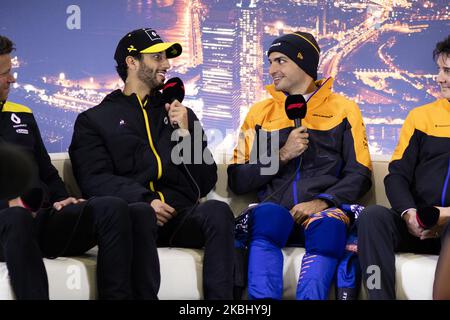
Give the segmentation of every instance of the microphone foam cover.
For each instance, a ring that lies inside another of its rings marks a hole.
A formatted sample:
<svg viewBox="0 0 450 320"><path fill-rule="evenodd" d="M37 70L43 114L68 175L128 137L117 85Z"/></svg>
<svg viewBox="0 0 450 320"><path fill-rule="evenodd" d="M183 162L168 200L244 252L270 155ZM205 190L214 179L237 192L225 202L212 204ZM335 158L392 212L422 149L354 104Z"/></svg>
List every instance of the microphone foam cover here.
<svg viewBox="0 0 450 320"><path fill-rule="evenodd" d="M29 190L25 192L26 193L21 196L21 198L23 202L31 211L35 212L39 210L42 206L42 205L44 198L44 194L42 189L40 188L33 188Z"/></svg>
<svg viewBox="0 0 450 320"><path fill-rule="evenodd" d="M184 98L185 94L185 90L184 85L181 79L177 77L176 77L169 79L165 84L162 91L162 101L165 103L171 103L175 100L182 102Z"/></svg>
<svg viewBox="0 0 450 320"><path fill-rule="evenodd" d="M417 209L416 219L420 226L424 228L425 229L429 229L435 225L438 221L440 215L440 211L436 207L430 206L426 206L428 207L421 207Z"/></svg>
<svg viewBox="0 0 450 320"><path fill-rule="evenodd" d="M285 110L287 115L290 120L301 119L305 117L307 110L307 105L303 95L291 95L286 98L285 105Z"/></svg>

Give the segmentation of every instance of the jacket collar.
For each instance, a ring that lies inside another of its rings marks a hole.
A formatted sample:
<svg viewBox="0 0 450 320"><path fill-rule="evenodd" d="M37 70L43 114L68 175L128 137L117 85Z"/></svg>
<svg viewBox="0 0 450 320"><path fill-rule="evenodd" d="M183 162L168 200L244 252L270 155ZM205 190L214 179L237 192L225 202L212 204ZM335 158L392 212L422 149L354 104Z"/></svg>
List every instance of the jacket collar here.
<svg viewBox="0 0 450 320"><path fill-rule="evenodd" d="M111 100L113 101L117 99L122 99L128 102L130 105L135 106L140 106L139 100L136 94L134 92L130 95L125 95L122 90L118 89L109 94L105 100ZM145 104L145 109L154 108L160 105L161 101L161 92L157 92L153 95L148 95L143 98L142 102L148 101Z"/></svg>
<svg viewBox="0 0 450 320"><path fill-rule="evenodd" d="M438 100L438 103L444 107L445 109L450 111L450 102L449 100L445 98L442 98Z"/></svg>
<svg viewBox="0 0 450 320"><path fill-rule="evenodd" d="M334 80L332 77L325 79L321 79L316 81L317 90L311 95L307 102L309 108L314 108L322 103L332 92L331 90ZM272 96L274 100L281 104L284 104L286 97L285 93L281 91L277 91L274 85L272 84L265 87L266 91Z"/></svg>

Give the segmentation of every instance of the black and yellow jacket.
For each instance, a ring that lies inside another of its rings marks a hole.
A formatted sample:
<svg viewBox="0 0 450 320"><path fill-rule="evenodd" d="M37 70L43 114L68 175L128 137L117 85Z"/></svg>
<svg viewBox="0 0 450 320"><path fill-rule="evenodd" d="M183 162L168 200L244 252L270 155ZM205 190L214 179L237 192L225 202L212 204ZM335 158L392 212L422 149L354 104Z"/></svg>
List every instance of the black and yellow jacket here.
<svg viewBox="0 0 450 320"><path fill-rule="evenodd" d="M285 143L295 123L286 116L284 105L286 97L284 93L275 90L273 84L265 87L273 97L255 104L250 109L242 126L231 164L228 168L228 184L231 190L238 194L257 191L260 202L271 194L269 201L275 202L289 209L298 203L318 198L328 201L331 205L339 206L343 203L353 203L371 188L371 164L364 124L358 106L353 102L331 91L333 79L329 79L317 81L318 90L307 100L307 115L302 121L302 125L308 127L309 139L309 147L304 153L299 172L295 173L300 163L299 158L293 159L270 174L262 174L261 170L269 167L266 160L273 154L278 160L278 151ZM270 147L273 139L280 141L272 152ZM268 136L267 142L262 137Z"/></svg>
<svg viewBox="0 0 450 320"><path fill-rule="evenodd" d="M33 177L32 188L38 188L42 190L44 195L44 201L43 206L47 207L55 202L67 198L68 196L65 186L56 169L52 164L44 144L37 124L31 110L25 106L7 101L3 105L0 101L0 143L9 143L19 147L28 154L35 164L37 176ZM6 206L4 202L2 206L0 203L1 208Z"/></svg>
<svg viewBox="0 0 450 320"><path fill-rule="evenodd" d="M389 173L384 180L387 196L393 209L400 214L406 209L427 206L450 206L449 182L450 178L450 102L444 98L415 109L408 114L401 131L399 142L393 154L389 167Z"/></svg>
<svg viewBox="0 0 450 320"><path fill-rule="evenodd" d="M76 119L72 141L69 150L75 176L84 195L89 197L107 195L116 196L124 199L130 203L143 201L150 202L155 199L160 199L178 210L191 206L196 202L198 192L182 164L174 164L171 159L171 155L177 142L171 140L173 129L167 118L167 114L159 92L153 96L148 96L142 101L134 94L126 97L120 89L109 94L99 105L80 114ZM193 134L194 122L200 123L194 113L188 107L188 117L192 151L187 167L200 188L201 196L205 196L215 185L217 178L217 167L213 160L207 164L201 155L210 155L206 142L202 140L202 134ZM193 160L202 161L196 165Z"/></svg>

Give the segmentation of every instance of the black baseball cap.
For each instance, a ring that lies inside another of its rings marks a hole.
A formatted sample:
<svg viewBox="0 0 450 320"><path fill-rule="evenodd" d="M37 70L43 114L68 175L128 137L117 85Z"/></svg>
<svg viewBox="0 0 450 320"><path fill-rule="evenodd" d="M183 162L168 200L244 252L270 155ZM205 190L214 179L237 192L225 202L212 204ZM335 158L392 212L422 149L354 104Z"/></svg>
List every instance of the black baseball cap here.
<svg viewBox="0 0 450 320"><path fill-rule="evenodd" d="M123 64L127 56L134 56L140 53L156 53L165 51L167 58L174 58L178 56L182 53L182 46L178 43L164 42L154 29L148 28L140 28L132 31L126 34L119 42L115 51L114 58L118 64Z"/></svg>

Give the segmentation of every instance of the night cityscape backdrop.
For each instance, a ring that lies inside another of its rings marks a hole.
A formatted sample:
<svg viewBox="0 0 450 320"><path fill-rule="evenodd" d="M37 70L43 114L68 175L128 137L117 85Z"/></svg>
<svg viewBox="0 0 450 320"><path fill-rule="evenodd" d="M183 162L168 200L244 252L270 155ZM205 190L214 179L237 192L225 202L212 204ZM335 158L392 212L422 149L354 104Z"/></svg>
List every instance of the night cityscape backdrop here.
<svg viewBox="0 0 450 320"><path fill-rule="evenodd" d="M365 120L371 153L390 155L395 148L401 126L409 110L434 100L440 91L435 81L437 68L432 58L432 51L436 43L447 36L450 24L449 6L447 1L402 0L307 1L295 0L121 0L111 1L103 0L51 1L3 0L0 12L0 34L10 37L16 44L13 67L18 81L11 91L9 100L26 105L33 109L49 152L66 152L70 143L75 119L78 113L98 104L106 94L123 85L115 71L114 51L118 41L126 32L142 27L154 27L164 40L181 42L184 53L178 58L171 60L173 66L167 78L178 76L185 82L187 92L184 103L195 111L211 140L210 146L216 152L230 152L234 144L237 131L251 104L266 97L264 86L271 83L266 52L271 42L280 35L298 30L310 32L315 35L322 50L318 77L335 77L334 90L358 102ZM74 13L78 15L78 28L69 28Z"/></svg>

